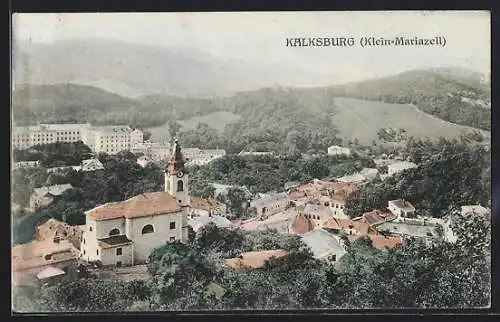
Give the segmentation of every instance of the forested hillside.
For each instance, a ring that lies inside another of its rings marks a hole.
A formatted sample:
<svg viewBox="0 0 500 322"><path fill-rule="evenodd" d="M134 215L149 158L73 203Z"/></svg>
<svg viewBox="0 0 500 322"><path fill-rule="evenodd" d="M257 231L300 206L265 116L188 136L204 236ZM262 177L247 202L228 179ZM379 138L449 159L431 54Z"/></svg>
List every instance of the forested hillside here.
<svg viewBox="0 0 500 322"><path fill-rule="evenodd" d="M331 87L332 94L369 100L377 100L391 103L414 104L423 111L449 122L466 125L485 130L491 130L491 108L487 106L491 99L490 87L480 82L475 78L463 76L459 76L450 69L436 70L417 70L405 72L394 76Z"/></svg>

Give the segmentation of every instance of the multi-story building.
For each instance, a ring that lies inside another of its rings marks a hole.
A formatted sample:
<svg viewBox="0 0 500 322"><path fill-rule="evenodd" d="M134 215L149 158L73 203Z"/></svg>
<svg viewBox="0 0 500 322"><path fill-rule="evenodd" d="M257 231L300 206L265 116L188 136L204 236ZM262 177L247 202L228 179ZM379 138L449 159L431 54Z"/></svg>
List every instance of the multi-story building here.
<svg viewBox="0 0 500 322"><path fill-rule="evenodd" d="M130 150L131 144L130 142L132 129L128 126L104 126L102 127L95 127L94 130L93 141L94 139L94 148L93 150L97 153L101 152L105 152L109 154L115 154L121 151L126 150Z"/></svg>
<svg viewBox="0 0 500 322"><path fill-rule="evenodd" d="M130 150L132 144L137 144L143 141L143 132L137 129L133 130L128 126L94 126L88 124L41 124L37 126L21 127L15 127L13 130L12 142L13 146L19 149L25 149L40 144L45 144L59 142L74 142L81 141L87 145L93 151L97 153L101 152L105 152L109 154L115 154L124 150Z"/></svg>
<svg viewBox="0 0 500 322"><path fill-rule="evenodd" d="M226 155L225 150L219 149L209 149L189 148L184 149L184 154L190 166L191 165L203 165L215 159L220 158Z"/></svg>
<svg viewBox="0 0 500 322"><path fill-rule="evenodd" d="M72 142L83 141L83 133L85 129L91 129L91 124L41 124L37 126L21 127L16 127L13 129L12 142L15 148L23 149L40 144L45 144L59 142Z"/></svg>

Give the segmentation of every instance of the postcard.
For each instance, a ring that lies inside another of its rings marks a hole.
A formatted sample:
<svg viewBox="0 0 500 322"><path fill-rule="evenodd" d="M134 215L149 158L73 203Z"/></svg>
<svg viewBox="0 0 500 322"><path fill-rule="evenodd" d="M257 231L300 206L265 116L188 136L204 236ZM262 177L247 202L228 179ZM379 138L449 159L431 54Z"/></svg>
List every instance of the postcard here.
<svg viewBox="0 0 500 322"><path fill-rule="evenodd" d="M406 309L482 309L491 307L491 153L490 12L486 11L306 11L298 12L110 13L14 13L12 17L12 116L11 125L12 311L17 313L92 312L204 312L244 310L313 310Z"/></svg>

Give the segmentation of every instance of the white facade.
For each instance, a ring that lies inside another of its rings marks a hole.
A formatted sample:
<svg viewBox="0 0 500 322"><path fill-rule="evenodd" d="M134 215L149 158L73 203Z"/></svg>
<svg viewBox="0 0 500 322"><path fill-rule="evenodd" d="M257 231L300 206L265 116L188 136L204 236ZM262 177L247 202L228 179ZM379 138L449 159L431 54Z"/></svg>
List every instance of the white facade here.
<svg viewBox="0 0 500 322"><path fill-rule="evenodd" d="M175 196L181 206L190 206L189 185L188 187L189 182L188 179L189 175L183 172L175 174L169 173L168 170L165 174L165 191L169 192L174 196Z"/></svg>
<svg viewBox="0 0 500 322"><path fill-rule="evenodd" d="M415 163L406 161L399 161L401 162L397 162L390 164L387 166L388 170L388 175L391 176L408 169L415 168L418 166Z"/></svg>
<svg viewBox="0 0 500 322"><path fill-rule="evenodd" d="M183 153L187 160L189 165L203 165L211 161L222 157L226 155L225 150L217 149L210 149L188 148L183 149Z"/></svg>
<svg viewBox="0 0 500 322"><path fill-rule="evenodd" d="M17 127L13 128L12 141L13 146L20 149L25 149L38 144L45 144L59 142L74 142L81 141L87 145L93 151L97 153L101 152L105 152L109 154L115 154L124 150L130 150L132 143L140 143L143 139L143 133L139 130L134 131L128 126L94 126L88 124L41 124L37 126L21 127Z"/></svg>
<svg viewBox="0 0 500 322"><path fill-rule="evenodd" d="M327 151L328 155L343 155L350 156L351 154L351 150L348 148L343 147L339 146L330 146Z"/></svg>
<svg viewBox="0 0 500 322"><path fill-rule="evenodd" d="M415 212L415 208L412 204L407 201L403 199L396 199L398 200L393 200L388 202L388 208L391 213L399 217L403 217L412 216Z"/></svg>
<svg viewBox="0 0 500 322"><path fill-rule="evenodd" d="M91 124L41 124L37 126L19 127L13 128L12 137L12 143L15 148L23 149L40 144L46 144L58 142L72 142L83 141L83 134L84 130L90 128Z"/></svg>
<svg viewBox="0 0 500 322"><path fill-rule="evenodd" d="M144 141L144 136L143 132L138 129L136 129L132 131L130 135L130 142L131 146L145 142Z"/></svg>
<svg viewBox="0 0 500 322"><path fill-rule="evenodd" d="M130 136L132 129L127 126L110 126L108 127L95 127L94 130L93 140L94 146L94 152L98 153L103 152L110 154L116 154L121 151L126 150L130 150L131 145Z"/></svg>

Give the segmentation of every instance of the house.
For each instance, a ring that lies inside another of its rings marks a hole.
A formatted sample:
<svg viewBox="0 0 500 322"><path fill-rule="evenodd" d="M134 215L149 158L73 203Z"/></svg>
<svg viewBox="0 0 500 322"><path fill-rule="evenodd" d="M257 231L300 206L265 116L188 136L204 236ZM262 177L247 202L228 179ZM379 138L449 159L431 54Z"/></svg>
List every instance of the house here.
<svg viewBox="0 0 500 322"><path fill-rule="evenodd" d="M215 199L209 198L203 198L191 196L191 200L190 215L199 215L220 214L222 211L223 205L218 203Z"/></svg>
<svg viewBox="0 0 500 322"><path fill-rule="evenodd" d="M302 235L307 233L315 229L317 227L316 226L312 219L307 218L304 214L298 214L294 219L291 225L291 230L290 228L291 233L299 235Z"/></svg>
<svg viewBox="0 0 500 322"><path fill-rule="evenodd" d="M197 165L201 166L210 162L213 160L220 158L226 155L226 151L221 149L210 149L188 148L184 148L184 154L189 165Z"/></svg>
<svg viewBox="0 0 500 322"><path fill-rule="evenodd" d="M362 218L364 222L373 227L382 223L395 220L398 216L388 211L376 210L372 210L374 211L367 212L363 214L360 218Z"/></svg>
<svg viewBox="0 0 500 322"><path fill-rule="evenodd" d="M417 166L415 163L407 161L398 161L400 162L395 162L387 165L388 175L391 176L401 172L408 169L416 168Z"/></svg>
<svg viewBox="0 0 500 322"><path fill-rule="evenodd" d="M57 241L49 240L44 240L40 241L36 240L26 244L17 245L12 248L12 280L14 285L39 285L40 280L43 281L48 278L58 276L66 276L71 279L75 279L76 275L78 252L72 244L66 240ZM62 270L64 274L59 273L55 274L56 269ZM49 268L53 269L47 270Z"/></svg>
<svg viewBox="0 0 500 322"><path fill-rule="evenodd" d="M82 236L83 231L81 226L72 226L64 222L52 218L37 227L36 234L36 240L41 241L47 240L51 240L55 242L58 240L69 240L76 249L80 249L80 243Z"/></svg>
<svg viewBox="0 0 500 322"><path fill-rule="evenodd" d="M372 242L373 247L374 247L380 250L399 249L401 249L403 245L403 239L399 236L386 236L379 234L369 234L368 236Z"/></svg>
<svg viewBox="0 0 500 322"><path fill-rule="evenodd" d="M146 156L142 156L138 158L137 159L136 163L140 165L142 168L147 167L145 166L151 162Z"/></svg>
<svg viewBox="0 0 500 322"><path fill-rule="evenodd" d="M141 130L137 129L135 129L131 132L130 133L130 146L134 146L136 145L144 142L144 134Z"/></svg>
<svg viewBox="0 0 500 322"><path fill-rule="evenodd" d="M274 156L274 152L265 152L247 151L242 151L237 155L242 156Z"/></svg>
<svg viewBox="0 0 500 322"><path fill-rule="evenodd" d="M326 260L330 262L335 263L339 261L340 259L346 252L343 242L341 241L339 237L323 229L317 229L303 235L301 239L311 250L315 259Z"/></svg>
<svg viewBox="0 0 500 322"><path fill-rule="evenodd" d="M291 182L286 182L284 185L284 189L288 191L288 190L298 187L300 184L300 182L296 181L289 181Z"/></svg>
<svg viewBox="0 0 500 322"><path fill-rule="evenodd" d="M30 197L30 206L31 210L35 211L41 208L45 207L49 205L53 202L55 198L59 196L67 190L72 188L71 184L62 184L58 185L46 186L34 189L34 191Z"/></svg>
<svg viewBox="0 0 500 322"><path fill-rule="evenodd" d="M419 238L423 239L427 242L431 242L437 239L441 238L437 229L438 226L434 224L414 224L403 222L386 222L379 225L376 229L380 232L388 233L401 236L403 239L410 237Z"/></svg>
<svg viewBox="0 0 500 322"><path fill-rule="evenodd" d="M348 198L355 196L359 191L359 185L354 183L338 182L338 180L333 188L333 193L331 197L331 202L329 206L332 208L335 217L340 218L347 218L344 212L345 205Z"/></svg>
<svg viewBox="0 0 500 322"><path fill-rule="evenodd" d="M127 266L146 262L152 250L169 242L178 241L187 242L187 215L190 207L190 203L188 179L189 175L185 167L185 163L180 146L176 140L173 149L172 158L165 168L165 191L144 193L121 202L115 202L104 204L86 212L86 226L83 233L80 254L83 260L90 262L99 262L105 266Z"/></svg>
<svg viewBox="0 0 500 322"><path fill-rule="evenodd" d="M368 181L372 181L377 178L377 177L379 173L378 169L374 168L363 168L360 172L361 175Z"/></svg>
<svg viewBox="0 0 500 322"><path fill-rule="evenodd" d="M217 283L213 282L211 282L205 287L204 298L207 300L212 297L214 297L218 300L222 298L226 292L226 289L221 286Z"/></svg>
<svg viewBox="0 0 500 322"><path fill-rule="evenodd" d="M398 199L396 200L392 200L388 202L388 208L390 212L398 217L413 217L415 214L415 207L409 202L404 199Z"/></svg>
<svg viewBox="0 0 500 322"><path fill-rule="evenodd" d="M12 167L13 169L26 168L32 168L40 166L40 161L38 160L34 161L23 161L15 162Z"/></svg>
<svg viewBox="0 0 500 322"><path fill-rule="evenodd" d="M292 229L292 225L294 220L298 213L296 209L291 208L284 211L275 214L268 217L264 220L258 221L255 222L259 223L255 226L255 230L259 231L263 231L274 230L282 234L291 234L293 233Z"/></svg>
<svg viewBox="0 0 500 322"><path fill-rule="evenodd" d="M336 179L337 181L347 183L357 183L359 184L364 182L367 181L366 177L364 176L360 173L355 173L353 174L344 176Z"/></svg>
<svg viewBox="0 0 500 322"><path fill-rule="evenodd" d="M335 145L333 146L328 147L327 151L328 155L341 155L350 156L351 154L351 150L348 148L343 147Z"/></svg>
<svg viewBox="0 0 500 322"><path fill-rule="evenodd" d="M342 233L348 235L366 235L370 233L376 233L376 231L367 223L363 220L359 219L358 220L348 219L332 218L324 223L322 226L324 230L325 229L337 234L341 234Z"/></svg>
<svg viewBox="0 0 500 322"><path fill-rule="evenodd" d="M281 249L275 249L277 250L272 250L249 252L245 253L238 257L224 260L224 266L229 268L238 269L255 269L264 267L266 262L267 262L272 258L279 258L287 255L288 254L285 250Z"/></svg>
<svg viewBox="0 0 500 322"><path fill-rule="evenodd" d="M261 216L269 216L276 213L284 210L290 205L290 201L286 193L282 192L283 193L272 193L260 195L258 199L252 200L250 204L250 208L253 208L256 215Z"/></svg>
<svg viewBox="0 0 500 322"><path fill-rule="evenodd" d="M103 170L104 168L103 164L97 159L95 158L90 159L82 160L81 169L80 167L81 171L87 172L92 171Z"/></svg>
<svg viewBox="0 0 500 322"><path fill-rule="evenodd" d="M220 215L216 214L212 215L213 214L203 214L199 215L190 216L188 220L187 224L192 227L195 232L196 232L201 228L205 226L210 223L214 223L218 228L232 228L233 226L232 222L226 218Z"/></svg>
<svg viewBox="0 0 500 322"><path fill-rule="evenodd" d="M465 216L473 214L474 215L488 215L492 212L487 208L483 207L479 205L467 205L461 207L461 212L462 216Z"/></svg>
<svg viewBox="0 0 500 322"><path fill-rule="evenodd" d="M246 196L249 200L252 196L252 193L249 191L247 187L243 186L226 185L217 183L210 183L211 186L215 189L214 193L214 197L216 198L220 195L225 196L227 195L229 190L233 188L236 188L242 191Z"/></svg>
<svg viewBox="0 0 500 322"><path fill-rule="evenodd" d="M334 213L330 207L322 205L322 204L317 205L315 204L306 204L304 209L302 212L306 218L310 219L313 223L314 223L315 227L321 227L322 224L333 217Z"/></svg>

